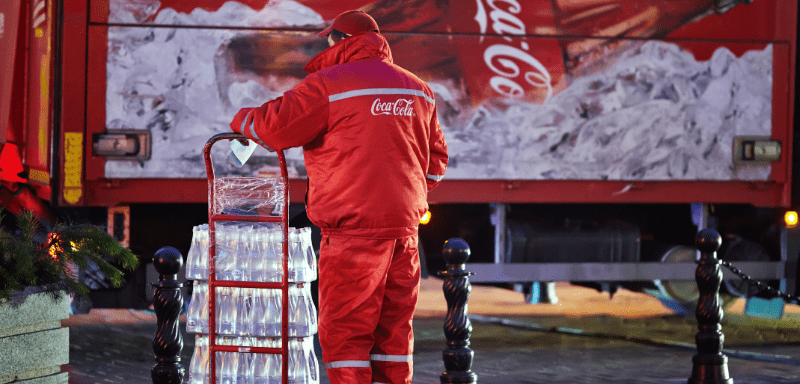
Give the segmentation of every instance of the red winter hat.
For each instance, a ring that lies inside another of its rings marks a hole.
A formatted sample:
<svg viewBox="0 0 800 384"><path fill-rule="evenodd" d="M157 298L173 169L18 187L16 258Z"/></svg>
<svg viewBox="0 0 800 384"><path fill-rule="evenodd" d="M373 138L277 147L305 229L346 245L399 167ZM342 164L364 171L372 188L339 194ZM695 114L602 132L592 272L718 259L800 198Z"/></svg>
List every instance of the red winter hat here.
<svg viewBox="0 0 800 384"><path fill-rule="evenodd" d="M380 32L377 24L373 18L363 11L351 10L352 11L347 11L337 16L331 26L330 26L318 34L318 37L323 38L327 37L333 29L337 30L346 34L353 35L358 33L371 31Z"/></svg>

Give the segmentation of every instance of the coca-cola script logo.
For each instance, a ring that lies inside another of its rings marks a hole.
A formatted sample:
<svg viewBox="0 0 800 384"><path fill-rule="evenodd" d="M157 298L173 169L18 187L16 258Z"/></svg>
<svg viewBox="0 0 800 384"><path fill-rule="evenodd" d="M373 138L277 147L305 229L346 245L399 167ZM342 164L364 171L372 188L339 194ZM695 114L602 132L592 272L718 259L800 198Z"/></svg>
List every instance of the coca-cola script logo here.
<svg viewBox="0 0 800 384"><path fill-rule="evenodd" d="M483 57L487 67L497 75L490 79L490 84L493 89L504 97L513 98L521 98L526 94L523 85L527 84L534 87L546 88L546 99L552 96L551 76L546 67L538 60L527 52L532 48L522 37L518 47L507 44L493 44L485 49ZM477 13L474 19L478 22L481 35L486 33L490 18L492 22L492 30L499 35L526 35L526 27L523 21L517 16L523 10L518 0L477 0ZM509 36L503 36L504 40L510 43L514 40ZM521 69L520 64L527 65L527 70ZM508 6L502 8L499 4L504 4ZM487 15L487 5L491 10ZM482 35L480 42L484 40Z"/></svg>
<svg viewBox="0 0 800 384"><path fill-rule="evenodd" d="M381 102L380 98L376 98L373 103L371 109L371 113L374 115L383 115L406 116L415 116L412 108L413 100L411 99L399 99L393 102Z"/></svg>

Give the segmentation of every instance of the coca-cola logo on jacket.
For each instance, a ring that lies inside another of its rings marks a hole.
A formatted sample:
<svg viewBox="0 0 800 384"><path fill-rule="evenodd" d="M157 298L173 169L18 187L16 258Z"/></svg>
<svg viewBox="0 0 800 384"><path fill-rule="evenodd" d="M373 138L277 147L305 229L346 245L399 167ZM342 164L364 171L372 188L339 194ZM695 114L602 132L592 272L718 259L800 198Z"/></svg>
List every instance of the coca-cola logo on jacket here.
<svg viewBox="0 0 800 384"><path fill-rule="evenodd" d="M493 44L485 48L483 56L484 62L495 75L490 80L491 87L502 96L510 98L522 98L526 92L526 87L533 87L546 88L548 99L552 94L551 76L546 67L538 60L529 53L532 48L525 38L512 39L510 35L524 36L526 32L526 25L518 16L522 10L519 0L477 0L477 13L474 19L478 22L481 35L487 33L490 19L493 32L502 36L507 43L501 43ZM482 36L479 42L483 43L486 36Z"/></svg>
<svg viewBox="0 0 800 384"><path fill-rule="evenodd" d="M406 116L415 116L412 107L413 99L399 99L395 101L382 102L380 98L376 98L373 103L371 109L371 113L374 115L383 115Z"/></svg>

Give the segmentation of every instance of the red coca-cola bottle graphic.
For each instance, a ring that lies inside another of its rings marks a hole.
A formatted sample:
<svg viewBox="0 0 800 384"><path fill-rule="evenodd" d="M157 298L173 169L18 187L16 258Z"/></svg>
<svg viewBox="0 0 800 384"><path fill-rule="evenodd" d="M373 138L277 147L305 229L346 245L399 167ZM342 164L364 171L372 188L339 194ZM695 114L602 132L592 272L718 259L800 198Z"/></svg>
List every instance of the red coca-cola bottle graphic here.
<svg viewBox="0 0 800 384"><path fill-rule="evenodd" d="M595 72L614 60L623 52L642 44L645 38L660 38L679 27L714 11L714 0L649 0L641 1L595 0L582 1L570 0L553 0L554 14L557 32L561 36L574 36L579 38L561 39L560 44L563 50L566 70L571 76L580 76Z"/></svg>
<svg viewBox="0 0 800 384"><path fill-rule="evenodd" d="M728 9L745 0L413 0L378 0L359 7L374 17L391 46L395 63L420 76L423 80L446 83L457 89L474 105L489 99L506 98L542 103L566 87L574 78L598 72L612 65L621 54L635 48L650 39L662 38L679 27L710 14ZM303 77L302 66L315 54L327 47L324 41L313 36L258 34L236 36L222 51L220 63L232 69L232 73L248 73L269 82L270 75ZM300 0L313 9L316 0ZM353 3L364 4L365 0Z"/></svg>
<svg viewBox="0 0 800 384"><path fill-rule="evenodd" d="M397 63L426 78L449 80L463 87L474 104L490 98L510 98L542 102L565 87L574 78L597 72L613 64L621 54L642 44L648 39L662 38L679 27L715 12L720 13L748 0L497 0L381 0L360 8L374 17L389 40Z"/></svg>
<svg viewBox="0 0 800 384"><path fill-rule="evenodd" d="M553 84L561 82L563 62L560 55L547 55L542 60L529 53L533 50L541 52L557 52L561 50L554 40L543 40L536 46L526 37L530 32L526 24L537 25L549 25L549 32L555 31L550 0L525 1L524 7L514 0L471 0L465 1L381 0L360 8L374 17L392 48L395 63L413 72L426 81L444 82L461 90L474 104L489 98L508 97L540 101L545 99L554 92Z"/></svg>
<svg viewBox="0 0 800 384"><path fill-rule="evenodd" d="M458 51L448 33L447 24L450 7L449 1L411 0L384 0L372 3L361 8L375 19L391 47L395 63L411 71L427 81L449 79L457 81L463 76L457 64Z"/></svg>

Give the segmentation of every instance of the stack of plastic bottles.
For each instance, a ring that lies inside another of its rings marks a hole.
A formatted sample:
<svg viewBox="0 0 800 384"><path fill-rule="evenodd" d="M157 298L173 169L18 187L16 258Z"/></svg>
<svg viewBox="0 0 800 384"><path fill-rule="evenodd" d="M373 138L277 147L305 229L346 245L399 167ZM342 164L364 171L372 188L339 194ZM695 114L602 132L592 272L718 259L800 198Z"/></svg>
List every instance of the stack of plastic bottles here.
<svg viewBox="0 0 800 384"><path fill-rule="evenodd" d="M311 242L310 228L289 229L289 269L288 274L289 286L289 382L296 384L319 384L319 368L312 337L317 331L317 311L312 301L309 283L317 278L316 259ZM279 224L270 223L217 222L215 263L217 280L268 282L280 282L282 278L283 233ZM261 347L280 348L282 303L280 290L230 287L217 287L215 308L217 315L216 323L217 344ZM192 298L187 313L187 332L196 334L195 350L189 367L189 384L209 383L208 329L209 325L208 288L208 266L209 246L208 225L195 226L192 244L187 259L186 278L194 281ZM281 355L225 352L217 352L216 362L217 384L281 384Z"/></svg>

